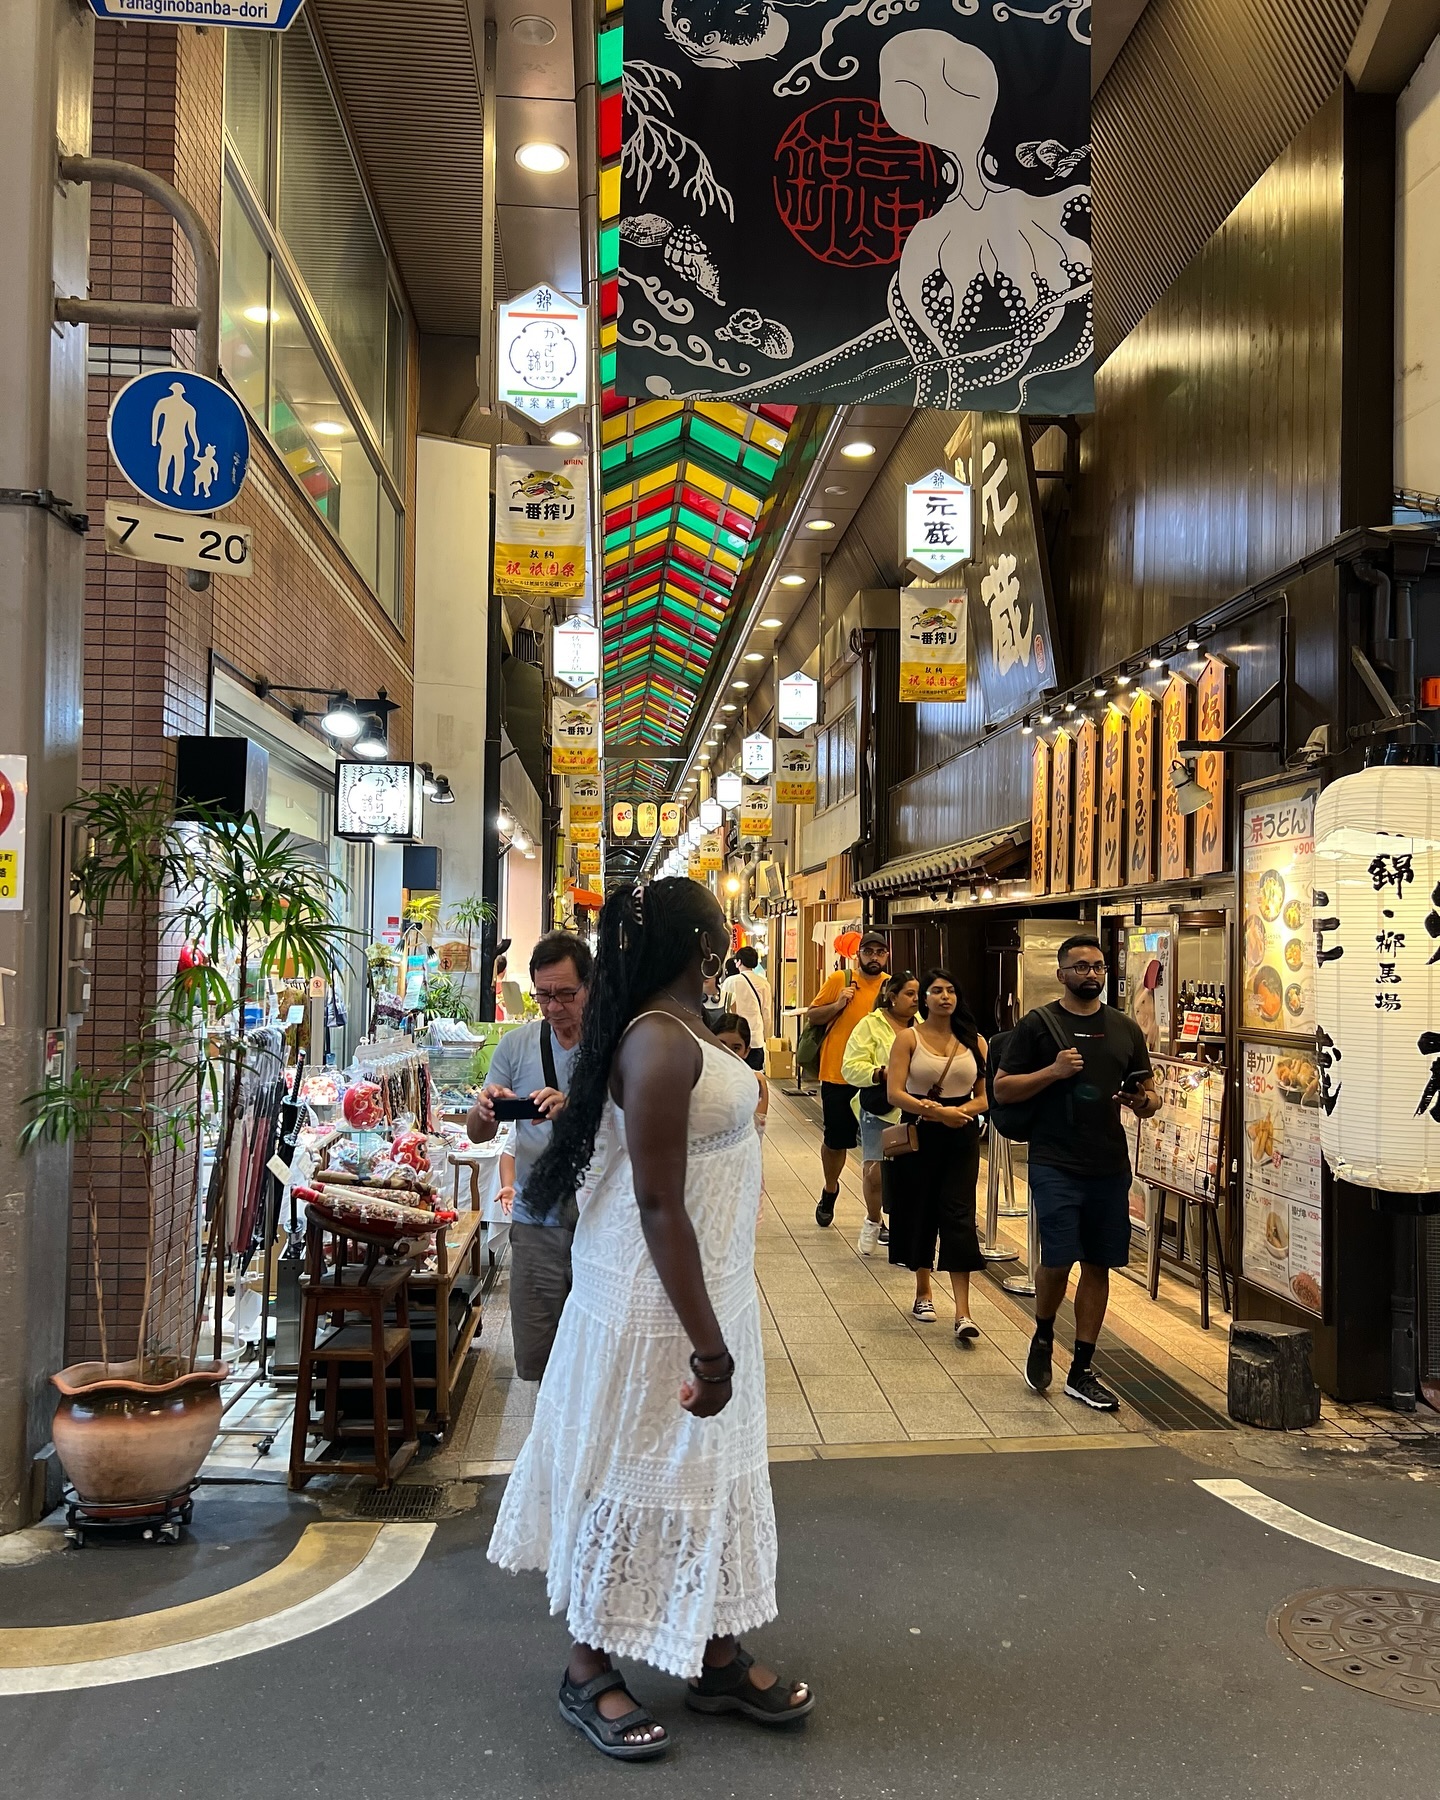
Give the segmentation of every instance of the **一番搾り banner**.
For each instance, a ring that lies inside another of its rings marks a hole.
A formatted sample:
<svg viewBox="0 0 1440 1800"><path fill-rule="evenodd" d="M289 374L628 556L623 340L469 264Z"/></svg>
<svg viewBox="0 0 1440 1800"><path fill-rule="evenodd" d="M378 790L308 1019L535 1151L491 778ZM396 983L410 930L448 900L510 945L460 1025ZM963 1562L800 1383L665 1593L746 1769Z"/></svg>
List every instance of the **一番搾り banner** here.
<svg viewBox="0 0 1440 1800"><path fill-rule="evenodd" d="M754 402L883 402L933 408L1066 414L1094 410L1090 224L1090 0L750 0L666 0L625 13L617 391L627 396L721 396Z"/></svg>

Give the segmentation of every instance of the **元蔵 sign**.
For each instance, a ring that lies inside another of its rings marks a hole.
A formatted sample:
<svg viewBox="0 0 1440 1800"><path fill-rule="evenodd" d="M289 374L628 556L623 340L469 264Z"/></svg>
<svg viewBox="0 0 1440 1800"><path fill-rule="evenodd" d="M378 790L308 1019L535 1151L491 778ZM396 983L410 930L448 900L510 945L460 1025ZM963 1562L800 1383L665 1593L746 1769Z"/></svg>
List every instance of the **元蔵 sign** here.
<svg viewBox="0 0 1440 1800"><path fill-rule="evenodd" d="M935 469L916 483L906 485L903 506L902 561L914 566L926 576L936 577L971 559L973 550L972 486L943 469Z"/></svg>

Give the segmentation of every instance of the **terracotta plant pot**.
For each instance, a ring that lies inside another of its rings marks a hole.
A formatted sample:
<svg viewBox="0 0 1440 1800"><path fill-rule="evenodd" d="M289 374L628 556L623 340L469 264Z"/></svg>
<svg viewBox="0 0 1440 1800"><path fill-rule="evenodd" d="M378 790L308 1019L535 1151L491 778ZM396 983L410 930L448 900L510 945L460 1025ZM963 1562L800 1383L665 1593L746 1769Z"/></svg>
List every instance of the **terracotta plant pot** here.
<svg viewBox="0 0 1440 1800"><path fill-rule="evenodd" d="M197 1474L216 1437L223 1413L219 1387L228 1374L227 1364L207 1361L163 1381L141 1381L139 1363L134 1360L106 1365L95 1361L73 1365L50 1377L62 1396L53 1421L53 1438L59 1458L80 1499L87 1504L127 1505L162 1499L184 1488Z"/></svg>

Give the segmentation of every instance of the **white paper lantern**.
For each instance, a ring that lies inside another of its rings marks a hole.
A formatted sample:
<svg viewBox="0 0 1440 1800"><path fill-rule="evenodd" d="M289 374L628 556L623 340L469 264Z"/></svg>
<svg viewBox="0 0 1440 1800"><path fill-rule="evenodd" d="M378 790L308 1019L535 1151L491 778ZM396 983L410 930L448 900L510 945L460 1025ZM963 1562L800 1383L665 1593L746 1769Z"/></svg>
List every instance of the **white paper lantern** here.
<svg viewBox="0 0 1440 1800"><path fill-rule="evenodd" d="M1322 1071L1321 1146L1333 1173L1352 1183L1391 1192L1420 1193L1440 1190L1440 769L1398 766L1370 769L1341 779L1322 790L1315 812L1316 1013Z"/></svg>

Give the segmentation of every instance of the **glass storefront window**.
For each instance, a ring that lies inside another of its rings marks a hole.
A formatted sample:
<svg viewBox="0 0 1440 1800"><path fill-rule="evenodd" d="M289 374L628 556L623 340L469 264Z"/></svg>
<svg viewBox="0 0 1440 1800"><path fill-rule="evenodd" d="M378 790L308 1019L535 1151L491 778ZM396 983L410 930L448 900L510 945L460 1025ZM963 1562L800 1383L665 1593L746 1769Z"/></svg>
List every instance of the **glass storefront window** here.
<svg viewBox="0 0 1440 1800"><path fill-rule="evenodd" d="M392 294L388 299L387 319L386 392L384 446L386 457L395 480L403 486L404 474L402 463L405 442L406 370L406 336L403 315Z"/></svg>
<svg viewBox="0 0 1440 1800"><path fill-rule="evenodd" d="M222 216L221 249L221 358L224 371L237 396L256 419L265 417L268 382L268 350L271 310L269 258L227 182Z"/></svg>
<svg viewBox="0 0 1440 1800"><path fill-rule="evenodd" d="M268 197L270 176L272 51L265 33L253 31L232 31L227 34L225 57L224 119L226 132L256 191Z"/></svg>
<svg viewBox="0 0 1440 1800"><path fill-rule="evenodd" d="M314 350L288 293L276 282L272 323L273 376L268 429L286 463L330 527L340 533L340 441L354 431Z"/></svg>
<svg viewBox="0 0 1440 1800"><path fill-rule="evenodd" d="M401 619L399 580L400 516L387 495L379 496L379 546L376 590L390 615L399 623Z"/></svg>

